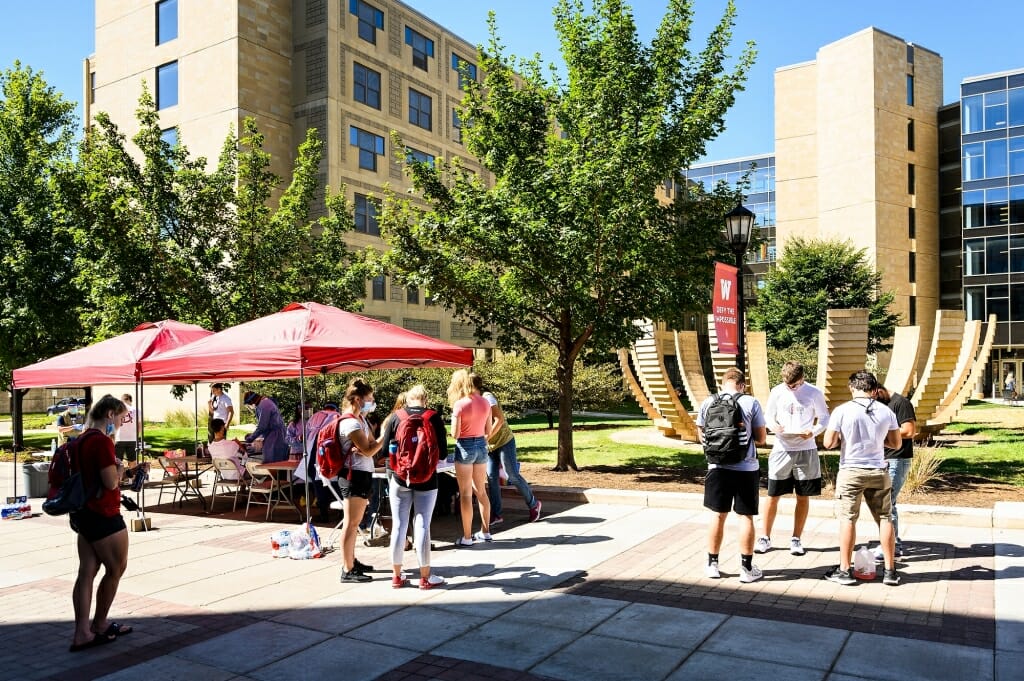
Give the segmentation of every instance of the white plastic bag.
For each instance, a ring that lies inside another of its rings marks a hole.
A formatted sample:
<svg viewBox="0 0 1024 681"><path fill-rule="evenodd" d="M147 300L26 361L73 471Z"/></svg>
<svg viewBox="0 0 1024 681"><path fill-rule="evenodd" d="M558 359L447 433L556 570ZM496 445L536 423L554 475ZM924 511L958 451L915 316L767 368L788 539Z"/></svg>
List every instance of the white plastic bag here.
<svg viewBox="0 0 1024 681"><path fill-rule="evenodd" d="M853 558L853 576L858 579L868 581L876 579L877 573L876 561L873 553L866 546L862 546L855 551Z"/></svg>
<svg viewBox="0 0 1024 681"><path fill-rule="evenodd" d="M319 540L314 527L305 525L300 525L298 529L291 531L288 552L288 556L293 559L300 560L319 558L322 554L319 544Z"/></svg>
<svg viewBox="0 0 1024 681"><path fill-rule="evenodd" d="M272 556L276 558L285 558L289 557L289 547L291 539L291 532L287 530L281 530L272 534L271 539Z"/></svg>

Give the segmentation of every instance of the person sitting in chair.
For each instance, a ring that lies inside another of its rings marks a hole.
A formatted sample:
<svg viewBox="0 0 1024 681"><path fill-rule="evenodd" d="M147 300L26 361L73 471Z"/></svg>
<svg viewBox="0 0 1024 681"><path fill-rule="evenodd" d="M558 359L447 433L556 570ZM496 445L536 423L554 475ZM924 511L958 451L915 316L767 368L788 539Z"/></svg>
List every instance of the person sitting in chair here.
<svg viewBox="0 0 1024 681"><path fill-rule="evenodd" d="M233 476L229 470L221 473L224 480L245 480L248 476L244 466L245 449L243 444L236 439L226 439L226 433L227 427L225 421L221 419L213 419L210 424L215 438L208 446L212 459L225 459L232 462L237 472Z"/></svg>

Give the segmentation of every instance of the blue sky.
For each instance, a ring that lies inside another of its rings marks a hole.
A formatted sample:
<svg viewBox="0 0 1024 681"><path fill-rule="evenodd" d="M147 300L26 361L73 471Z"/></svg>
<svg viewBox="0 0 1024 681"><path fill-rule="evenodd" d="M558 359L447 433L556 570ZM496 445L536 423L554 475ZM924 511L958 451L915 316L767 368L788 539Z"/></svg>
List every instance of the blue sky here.
<svg viewBox="0 0 1024 681"><path fill-rule="evenodd" d="M777 67L814 59L820 46L872 25L941 54L944 59L944 100L956 100L960 81L967 77L1024 67L1024 55L1017 34L1024 23L1024 3L1020 0L990 0L978 6L934 0L859 0L850 3L831 0L737 0L739 14L734 35L736 54L747 39L757 42L758 60L727 119L727 130L708 146L708 159L720 159L773 151L773 72ZM3 3L4 19L0 24L0 68L9 67L16 58L45 73L47 79L69 99L80 100L82 89L82 60L93 48L93 3L88 0L10 0ZM523 56L539 52L547 62L560 60L551 11L555 0L405 0L409 5L471 42L485 42L487 9L497 12L499 32L509 52ZM666 6L662 0L632 0L641 39L649 40ZM695 0L696 19L693 37L701 44L725 6L725 0ZM989 19L971 17L969 12L976 7Z"/></svg>

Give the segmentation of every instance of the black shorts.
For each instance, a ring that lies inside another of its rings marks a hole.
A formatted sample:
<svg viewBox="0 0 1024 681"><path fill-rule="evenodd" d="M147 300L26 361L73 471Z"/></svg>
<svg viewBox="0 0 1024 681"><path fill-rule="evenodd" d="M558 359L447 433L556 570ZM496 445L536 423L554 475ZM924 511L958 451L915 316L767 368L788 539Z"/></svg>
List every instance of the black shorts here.
<svg viewBox="0 0 1024 681"><path fill-rule="evenodd" d="M758 515L759 488L760 471L737 471L721 468L709 469L705 482L704 507L718 513L726 513L733 509L738 515L753 516Z"/></svg>
<svg viewBox="0 0 1024 681"><path fill-rule="evenodd" d="M808 497L821 495L822 485L821 478L809 480L802 480L791 478L779 480L769 478L768 483L768 496L772 497L785 495L795 491L796 495Z"/></svg>
<svg viewBox="0 0 1024 681"><path fill-rule="evenodd" d="M133 462L137 460L137 456L136 443L133 441L121 441L115 443L115 455L120 459Z"/></svg>
<svg viewBox="0 0 1024 681"><path fill-rule="evenodd" d="M339 473L336 483L336 485L340 495L343 499L353 497L369 499L372 493L372 489L373 473L367 471L355 470L350 471L344 467Z"/></svg>
<svg viewBox="0 0 1024 681"><path fill-rule="evenodd" d="M111 517L101 515L87 508L83 509L77 512L69 514L71 528L85 539L88 543L94 543L127 528L121 514Z"/></svg>

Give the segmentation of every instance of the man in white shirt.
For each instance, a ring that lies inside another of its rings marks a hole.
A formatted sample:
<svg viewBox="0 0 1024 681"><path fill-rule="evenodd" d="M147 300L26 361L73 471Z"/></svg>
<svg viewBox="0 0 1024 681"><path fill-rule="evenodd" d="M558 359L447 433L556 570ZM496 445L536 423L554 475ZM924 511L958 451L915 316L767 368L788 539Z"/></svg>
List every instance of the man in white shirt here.
<svg viewBox="0 0 1024 681"><path fill-rule="evenodd" d="M825 573L825 578L838 584L853 585L856 581L849 572L856 536L856 525L862 497L879 526L879 536L885 564L883 581L886 585L895 586L901 581L894 564L895 535L891 521L891 482L884 454L884 448L897 449L902 445L898 419L889 408L873 399L879 384L874 375L864 369L851 375L849 383L852 399L836 408L824 434L823 445L830 449L841 447L839 467L835 483L836 513L840 523L840 546L839 565Z"/></svg>
<svg viewBox="0 0 1024 681"><path fill-rule="evenodd" d="M208 437L208 441L213 441L214 437L214 433L211 422L215 419L219 419L223 421L225 425L225 430L229 428L232 422L234 414L234 410L232 400L224 391L225 386L221 383L215 383L211 385L211 394L208 403L209 419L211 423L209 428Z"/></svg>
<svg viewBox="0 0 1024 681"><path fill-rule="evenodd" d="M790 554L805 555L801 540L809 508L809 497L821 495L821 466L815 438L824 432L828 424L829 412L822 391L805 381L804 369L801 363L788 360L780 371L782 382L771 391L765 412L766 427L775 434L775 442L769 457L768 499L763 516L764 534L756 541L755 552L766 553L771 547L771 534L777 512L779 499L790 492L795 492L796 500Z"/></svg>

